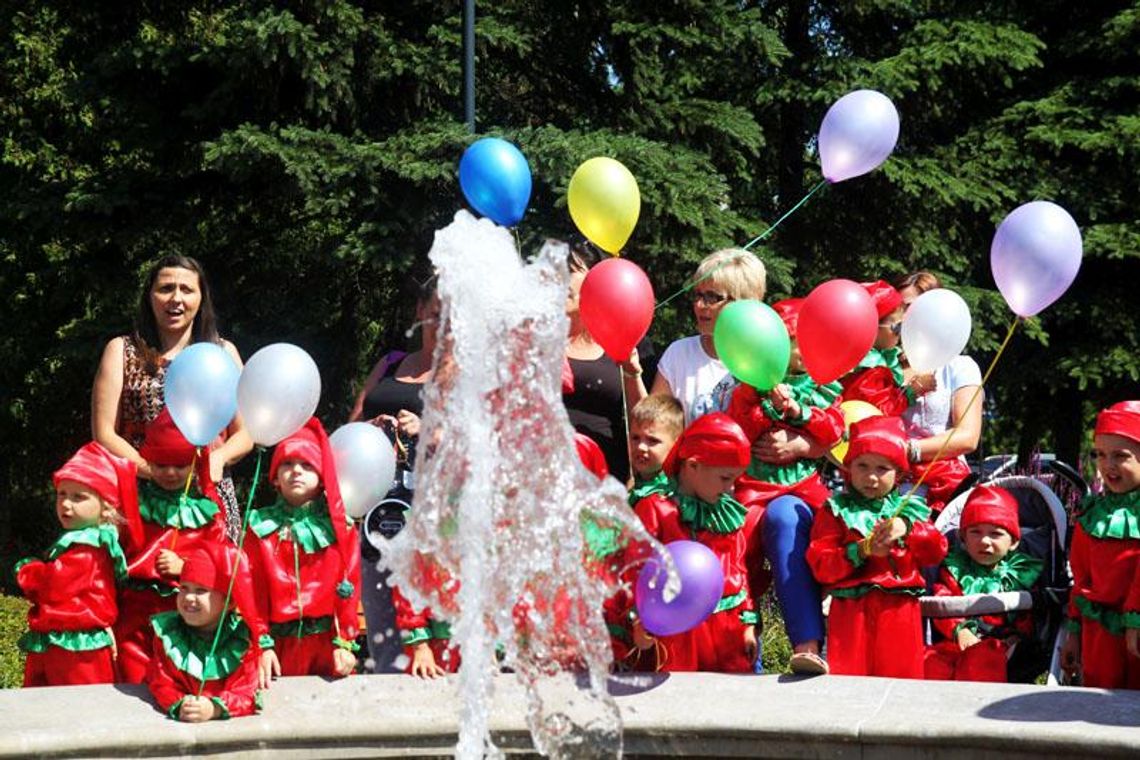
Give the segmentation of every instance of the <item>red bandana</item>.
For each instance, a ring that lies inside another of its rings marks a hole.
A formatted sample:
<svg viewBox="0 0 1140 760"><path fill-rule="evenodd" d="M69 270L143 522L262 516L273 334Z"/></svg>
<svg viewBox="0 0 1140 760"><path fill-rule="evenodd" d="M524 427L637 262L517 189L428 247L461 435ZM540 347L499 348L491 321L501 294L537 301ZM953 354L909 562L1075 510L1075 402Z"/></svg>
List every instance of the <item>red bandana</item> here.
<svg viewBox="0 0 1140 760"><path fill-rule="evenodd" d="M1140 401L1129 401L1119 402L1100 412L1097 417L1094 434L1099 435L1105 434L1120 436L1140 443Z"/></svg>
<svg viewBox="0 0 1140 760"><path fill-rule="evenodd" d="M780 316L788 332L789 338L796 339L798 318L800 310L805 299L801 298L792 298L783 300L773 304L772 308Z"/></svg>
<svg viewBox="0 0 1140 760"><path fill-rule="evenodd" d="M718 467L747 467L751 459L751 447L748 439L738 424L726 414L715 412L696 419L685 430L670 451L663 465L663 471L671 478L675 478L683 460L692 459L707 466Z"/></svg>
<svg viewBox="0 0 1140 760"><path fill-rule="evenodd" d="M902 297L898 290L885 281L879 280L871 283L862 283L874 302L879 320L884 319L902 305Z"/></svg>
<svg viewBox="0 0 1140 760"><path fill-rule="evenodd" d="M959 534L972 525L983 523L995 525L1004 529L1016 540L1020 539L1020 529L1018 513L1018 501L1004 488L988 486L978 486L971 491L964 506L959 522Z"/></svg>
<svg viewBox="0 0 1140 760"><path fill-rule="evenodd" d="M145 439L139 452L144 459L153 464L172 466L183 466L191 464L194 459L196 447L185 438L174 422L168 408L164 407L161 413L146 428Z"/></svg>
<svg viewBox="0 0 1140 760"><path fill-rule="evenodd" d="M907 437L901 419L897 417L875 416L852 423L849 433L849 446L844 461L844 467L849 468L856 458L865 454L877 454L886 458L902 472L907 472L909 468L906 446Z"/></svg>

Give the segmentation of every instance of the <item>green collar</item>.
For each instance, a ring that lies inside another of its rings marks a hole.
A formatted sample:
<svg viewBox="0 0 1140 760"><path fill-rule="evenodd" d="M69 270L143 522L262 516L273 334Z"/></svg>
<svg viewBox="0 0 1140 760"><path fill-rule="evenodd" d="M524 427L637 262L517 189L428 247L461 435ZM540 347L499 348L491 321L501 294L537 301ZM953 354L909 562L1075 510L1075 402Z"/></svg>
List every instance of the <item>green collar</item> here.
<svg viewBox="0 0 1140 760"><path fill-rule="evenodd" d="M145 521L165 527L172 527L180 529L196 529L206 526L213 520L219 509L216 503L207 497L199 495L192 496L180 490L170 491L161 488L151 481L144 481L139 488L139 510L141 518Z"/></svg>
<svg viewBox="0 0 1140 760"><path fill-rule="evenodd" d="M1014 550L994 566L988 567L974 561L963 547L957 547L948 554L943 564L960 586L964 595L977 594L987 594L1030 589L1036 581L1043 568L1043 561L1021 552Z"/></svg>
<svg viewBox="0 0 1140 760"><path fill-rule="evenodd" d="M900 358L901 347L897 346L889 349L880 349L872 347L859 363L856 369L864 369L876 367L885 367L890 370L897 385L902 386L904 382L903 371Z"/></svg>
<svg viewBox="0 0 1140 760"><path fill-rule="evenodd" d="M666 493L669 486L669 479L663 471L659 471L653 479L636 483L629 493L629 505L634 506L642 499L650 495L657 493Z"/></svg>
<svg viewBox="0 0 1140 760"><path fill-rule="evenodd" d="M1100 494L1091 494L1085 498L1080 507L1077 520L1090 537L1101 539L1140 539L1140 488L1123 494L1108 493Z"/></svg>
<svg viewBox="0 0 1140 760"><path fill-rule="evenodd" d="M202 636L183 622L176 610L152 615L151 624L155 633L162 642L165 654L177 668L197 680L214 680L226 677L237 670L251 642L250 631L237 613L231 612L226 615L222 625L224 626L216 648L211 656L210 651L214 639L214 635Z"/></svg>
<svg viewBox="0 0 1140 760"><path fill-rule="evenodd" d="M582 510L580 517L581 528L586 550L593 559L601 560L616 554L626 547L627 541L622 538L623 526L618 523L604 518L600 518L589 510Z"/></svg>
<svg viewBox="0 0 1140 760"><path fill-rule="evenodd" d="M678 503L682 520L690 525L696 530L704 530L721 534L728 534L740 529L744 524L747 508L726 493L721 495L715 504L711 504L696 497L682 494L678 491L673 497Z"/></svg>
<svg viewBox="0 0 1140 760"><path fill-rule="evenodd" d="M66 531L47 549L46 556L48 561L54 560L71 547L75 545L84 545L106 549L110 556L113 564L116 580L124 580L127 575L127 562L119 542L117 530L113 525L103 523L92 526Z"/></svg>
<svg viewBox="0 0 1140 760"><path fill-rule="evenodd" d="M929 519L930 511L923 498L913 493L908 498L901 495L896 490L879 499L867 499L853 490L845 490L832 496L827 503L833 514L842 520L846 526L868 537L872 532L875 524L880 520L894 516L906 498L906 504L898 515L912 525L916 522Z"/></svg>
<svg viewBox="0 0 1140 760"><path fill-rule="evenodd" d="M259 538L263 538L275 532L281 532L281 540L294 540L306 554L312 554L335 543L336 538L327 504L323 496L299 507L291 507L282 497L278 496L277 500L270 506L254 509L249 517L249 526Z"/></svg>
<svg viewBox="0 0 1140 760"><path fill-rule="evenodd" d="M809 375L805 373L785 376L784 383L790 387L793 399L801 406L801 415L799 419L788 419L777 413L767 397L762 400L761 405L765 413L770 419L795 425L801 425L809 421L811 408L826 409L832 405L842 392L842 385L837 382L833 382L820 385Z"/></svg>

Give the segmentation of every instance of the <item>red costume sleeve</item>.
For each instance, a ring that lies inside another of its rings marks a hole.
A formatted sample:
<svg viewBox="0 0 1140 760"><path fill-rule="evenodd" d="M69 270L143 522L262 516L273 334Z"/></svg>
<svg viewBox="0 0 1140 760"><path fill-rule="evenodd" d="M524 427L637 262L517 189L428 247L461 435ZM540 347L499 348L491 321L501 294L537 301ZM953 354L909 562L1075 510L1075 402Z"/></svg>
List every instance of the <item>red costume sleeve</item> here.
<svg viewBox="0 0 1140 760"><path fill-rule="evenodd" d="M118 614L114 571L112 561L105 549L84 544L74 544L53 560L28 562L17 572L17 581L25 595L34 605L29 614L29 625L32 630L41 631L55 630L71 631L105 627L115 624Z"/></svg>
<svg viewBox="0 0 1140 760"><path fill-rule="evenodd" d="M934 566L940 564L947 554L948 545L945 536L934 527L929 521L923 520L912 525L905 539L906 551L910 551L915 566L922 567Z"/></svg>
<svg viewBox="0 0 1140 760"><path fill-rule="evenodd" d="M848 539L848 527L831 512L827 505L817 512L812 526L810 542L806 554L808 564L818 582L828 585L837 583L855 574L858 569L850 558L849 547L853 544Z"/></svg>
<svg viewBox="0 0 1140 760"><path fill-rule="evenodd" d="M809 420L800 428L819 444L827 448L831 448L842 439L845 431L845 425L842 411L837 403L825 408L811 407Z"/></svg>
<svg viewBox="0 0 1140 760"><path fill-rule="evenodd" d="M46 562L34 559L20 567L16 574L17 583L26 599L35 604L39 602L40 590L43 585L43 580L47 566Z"/></svg>
<svg viewBox="0 0 1140 760"><path fill-rule="evenodd" d="M904 390L896 384L891 370L884 366L876 366L859 371L843 380L843 400L861 400L870 403L879 409L886 416L901 416L911 404Z"/></svg>
<svg viewBox="0 0 1140 760"><path fill-rule="evenodd" d="M958 583L947 569L944 567L940 569L939 576L933 587L933 595L937 597L952 597L961 596L962 592ZM957 617L955 618L932 618L931 622L934 628L946 639L950 641L955 641L955 628L964 622L965 618Z"/></svg>
<svg viewBox="0 0 1140 760"><path fill-rule="evenodd" d="M268 636L268 627L271 621L270 615L271 603L266 572L263 560L264 545L262 540L251 530L247 530L243 544L243 552L248 566L252 598L254 599L254 614L247 621L255 641L261 641L263 636ZM255 588L260 593L252 593Z"/></svg>
<svg viewBox="0 0 1140 760"><path fill-rule="evenodd" d="M1090 561L1088 553L1089 545L1088 537L1078 522L1074 527L1074 533L1069 556L1070 569L1073 577L1073 591L1070 595L1068 610L1068 616L1070 620L1079 622L1082 617L1076 603L1076 598L1080 591L1087 588L1090 582Z"/></svg>
<svg viewBox="0 0 1140 760"><path fill-rule="evenodd" d="M428 626L431 618L431 609L426 607L421 611L417 611L408 599L400 591L397 586L392 588L392 597L396 614L396 626L402 632L411 631L418 628L424 628Z"/></svg>
<svg viewBox="0 0 1140 760"><path fill-rule="evenodd" d="M245 653L238 668L225 679L221 691L214 692L209 686L217 682L208 682L206 695L220 700L231 718L255 714L258 708L256 696L258 687L258 650L252 641L250 647Z"/></svg>
<svg viewBox="0 0 1140 760"><path fill-rule="evenodd" d="M161 637L154 636L152 646L152 654L145 679L147 686L162 712L168 715L173 706L188 695L176 675L180 673L168 659Z"/></svg>
<svg viewBox="0 0 1140 760"><path fill-rule="evenodd" d="M344 579L352 584L352 592L347 598L338 596L335 613L339 624L340 638L352 642L359 632L359 621L357 613L360 605L361 591L361 580L359 536L355 530L349 530L337 541L344 541L347 546L340 551L347 564Z"/></svg>
<svg viewBox="0 0 1140 760"><path fill-rule="evenodd" d="M762 400L756 388L743 383L733 389L726 414L739 424L748 439L753 442L764 432L771 428L773 422L764 412L761 404Z"/></svg>

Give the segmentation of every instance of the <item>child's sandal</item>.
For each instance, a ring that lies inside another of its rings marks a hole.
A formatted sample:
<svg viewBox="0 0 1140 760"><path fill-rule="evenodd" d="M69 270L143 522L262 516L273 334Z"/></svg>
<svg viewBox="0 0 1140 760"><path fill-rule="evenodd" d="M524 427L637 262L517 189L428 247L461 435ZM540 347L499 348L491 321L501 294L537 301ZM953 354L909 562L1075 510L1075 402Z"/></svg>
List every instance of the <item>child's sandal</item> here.
<svg viewBox="0 0 1140 760"><path fill-rule="evenodd" d="M790 658L789 665L792 673L798 675L825 675L829 673L829 667L826 661L822 659L819 655L809 652L794 653Z"/></svg>

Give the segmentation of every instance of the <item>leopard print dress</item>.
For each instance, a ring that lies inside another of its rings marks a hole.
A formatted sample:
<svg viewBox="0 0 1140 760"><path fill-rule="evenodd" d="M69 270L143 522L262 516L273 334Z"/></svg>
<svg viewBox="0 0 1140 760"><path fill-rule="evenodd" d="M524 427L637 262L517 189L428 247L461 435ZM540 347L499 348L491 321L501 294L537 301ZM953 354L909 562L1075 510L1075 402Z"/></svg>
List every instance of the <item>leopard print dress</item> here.
<svg viewBox="0 0 1140 760"><path fill-rule="evenodd" d="M144 440L147 425L159 415L164 407L164 386L169 360L159 359L157 368L149 368L142 348L130 334L122 337L124 342L124 369L123 384L118 412L117 430L135 449L140 449ZM226 534L232 540L237 540L241 524L240 510L233 481L227 471L217 485L218 492L222 499L225 512Z"/></svg>

